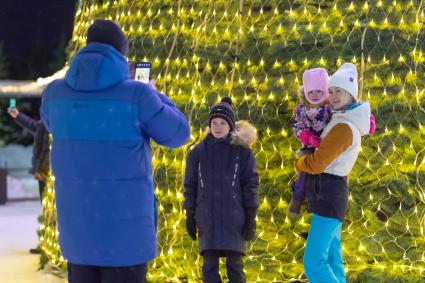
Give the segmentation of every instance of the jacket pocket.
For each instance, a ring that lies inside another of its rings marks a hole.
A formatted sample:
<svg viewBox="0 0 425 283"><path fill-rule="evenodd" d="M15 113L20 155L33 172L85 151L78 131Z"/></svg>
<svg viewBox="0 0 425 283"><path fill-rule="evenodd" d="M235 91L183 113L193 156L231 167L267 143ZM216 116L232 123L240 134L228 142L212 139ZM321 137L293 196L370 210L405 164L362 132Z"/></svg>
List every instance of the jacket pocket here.
<svg viewBox="0 0 425 283"><path fill-rule="evenodd" d="M235 192L233 192L232 197L232 207L231 205L232 212L231 217L233 224L237 226L238 227L242 227L245 221L245 214L244 209L242 203L242 196Z"/></svg>

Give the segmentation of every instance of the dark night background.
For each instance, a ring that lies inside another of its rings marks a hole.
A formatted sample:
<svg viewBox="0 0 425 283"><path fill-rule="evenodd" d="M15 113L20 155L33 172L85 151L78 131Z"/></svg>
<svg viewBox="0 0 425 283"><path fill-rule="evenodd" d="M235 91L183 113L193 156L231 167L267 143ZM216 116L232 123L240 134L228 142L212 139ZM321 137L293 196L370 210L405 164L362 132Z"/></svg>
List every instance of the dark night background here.
<svg viewBox="0 0 425 283"><path fill-rule="evenodd" d="M75 10L76 0L41 0L37 1L27 0L2 0L0 12L0 43L3 43L5 56L8 63L8 78L21 80L26 79L34 79L41 76L46 76L57 70L55 67L60 67L58 63L64 61L64 50L58 50L66 46L71 37Z"/></svg>
<svg viewBox="0 0 425 283"><path fill-rule="evenodd" d="M10 79L15 80L32 80L50 75L62 68L66 60L66 48L72 35L75 10L77 0L1 0L0 9L0 80ZM9 101L9 97L0 97L0 146L12 143L18 143L26 145L32 143L32 135L18 127L9 116L6 111ZM18 98L17 103L18 109L32 117L38 119L39 98Z"/></svg>

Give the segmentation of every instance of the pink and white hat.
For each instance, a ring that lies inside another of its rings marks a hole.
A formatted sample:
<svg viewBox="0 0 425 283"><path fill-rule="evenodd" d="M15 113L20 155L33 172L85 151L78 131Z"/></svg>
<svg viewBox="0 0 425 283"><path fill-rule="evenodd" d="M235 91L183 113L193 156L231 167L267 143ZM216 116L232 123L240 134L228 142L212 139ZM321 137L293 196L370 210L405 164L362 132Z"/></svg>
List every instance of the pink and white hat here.
<svg viewBox="0 0 425 283"><path fill-rule="evenodd" d="M312 104L319 104L328 99L329 95L328 90L328 86L329 76L327 70L323 68L315 68L313 69L305 70L303 74L303 83L304 95L307 101ZM308 92L315 90L319 90L323 92L323 97L318 101L311 101L308 97Z"/></svg>

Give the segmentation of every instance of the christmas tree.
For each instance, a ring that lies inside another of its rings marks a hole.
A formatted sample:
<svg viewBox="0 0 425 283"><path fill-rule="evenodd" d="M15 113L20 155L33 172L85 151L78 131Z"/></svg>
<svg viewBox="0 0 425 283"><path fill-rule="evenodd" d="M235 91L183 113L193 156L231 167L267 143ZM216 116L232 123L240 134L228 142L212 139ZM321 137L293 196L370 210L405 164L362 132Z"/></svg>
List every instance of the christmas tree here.
<svg viewBox="0 0 425 283"><path fill-rule="evenodd" d="M239 118L249 120L257 126L260 140L254 149L261 178L259 193L261 202L257 219L257 239L250 244L245 266L249 282L284 282L305 281L302 262L310 215L305 213L299 221L291 221L285 213L291 196L289 184L296 177L293 168L294 152L300 145L291 132L292 111L298 102L297 91L302 83L302 73L306 68L325 67L332 73L344 62L353 62L359 69L361 99L370 101L377 123L377 135L364 138L361 154L350 176L349 214L343 228L343 255L349 282L425 282L422 265L425 259L424 223L425 215L425 145L424 56L421 49L425 42L423 1L335 1L239 0L156 1L126 0L116 1L80 0L77 9L70 59L84 45L87 28L96 18L108 18L120 24L130 39L130 61L149 61L153 63L153 72L159 90L170 96L190 119L192 136L186 147L174 150L156 147L153 159L156 194L159 200L159 257L150 265L149 278L152 282L199 282L201 258L197 253L197 245L185 234L182 180L187 152L203 137L209 108L227 94L233 97ZM44 202L43 223L40 228L40 238L43 249L42 263L61 269L65 266L58 247L52 177Z"/></svg>

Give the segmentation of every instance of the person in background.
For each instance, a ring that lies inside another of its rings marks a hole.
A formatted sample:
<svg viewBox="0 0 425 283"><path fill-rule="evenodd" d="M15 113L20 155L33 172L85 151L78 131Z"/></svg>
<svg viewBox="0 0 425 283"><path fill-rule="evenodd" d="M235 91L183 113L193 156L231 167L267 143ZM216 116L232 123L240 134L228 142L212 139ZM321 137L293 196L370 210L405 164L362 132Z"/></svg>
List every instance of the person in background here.
<svg viewBox="0 0 425 283"><path fill-rule="evenodd" d="M45 127L41 120L37 121L20 112L17 108L9 108L8 111L9 115L13 118L17 124L31 132L34 136L34 142L31 166L29 173L33 175L38 182L39 191L39 195L40 201L42 201L46 184L46 181L50 171L50 150L49 133ZM30 248L30 252L35 254L40 253L40 248L39 247L31 249Z"/></svg>

